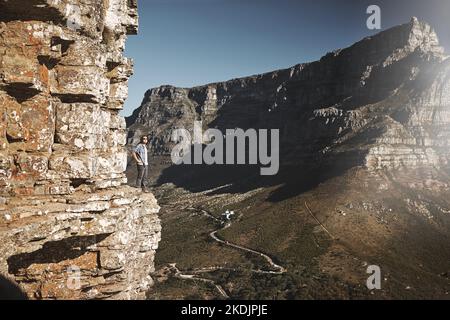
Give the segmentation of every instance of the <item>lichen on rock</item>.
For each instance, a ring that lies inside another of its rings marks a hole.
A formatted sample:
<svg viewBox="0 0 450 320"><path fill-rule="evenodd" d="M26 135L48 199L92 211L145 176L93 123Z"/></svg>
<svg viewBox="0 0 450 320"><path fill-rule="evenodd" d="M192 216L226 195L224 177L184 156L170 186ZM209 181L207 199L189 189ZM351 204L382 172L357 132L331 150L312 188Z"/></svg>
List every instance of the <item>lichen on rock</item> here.
<svg viewBox="0 0 450 320"><path fill-rule="evenodd" d="M54 1L50 0L0 0L0 273L19 283L29 297L38 299L143 298L147 289L152 283L149 273L153 270L153 259L160 237L159 208L153 194L144 194L126 185L126 125L119 113L127 96L127 82L132 73L132 60L123 57L126 36L137 32L137 1L117 0Z"/></svg>

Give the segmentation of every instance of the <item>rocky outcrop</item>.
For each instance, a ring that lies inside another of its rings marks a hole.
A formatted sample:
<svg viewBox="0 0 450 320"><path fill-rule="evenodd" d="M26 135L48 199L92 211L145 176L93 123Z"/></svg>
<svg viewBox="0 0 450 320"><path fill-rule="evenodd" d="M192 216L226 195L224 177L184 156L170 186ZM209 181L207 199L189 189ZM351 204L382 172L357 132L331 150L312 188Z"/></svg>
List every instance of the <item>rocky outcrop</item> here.
<svg viewBox="0 0 450 320"><path fill-rule="evenodd" d="M126 37L137 32L137 9L135 0L86 0L82 1L22 0L0 0L0 7L0 244L0 273L17 281L30 297L39 299L142 298L152 281L148 274L153 270L153 259L160 237L160 225L157 215L159 208L154 197L126 186L126 123L119 113L127 96L127 81L132 72L132 61L122 56Z"/></svg>
<svg viewBox="0 0 450 320"><path fill-rule="evenodd" d="M149 134L151 148L154 154L168 154L173 146L170 137L171 130L182 127L192 130L193 119L202 120L206 126L222 129L247 128L269 128L280 129L282 164L351 162L374 169L444 163L448 161L450 137L450 62L439 45L438 37L430 26L414 18L408 23L385 31L356 43L350 47L329 53L316 62L297 65L291 68L254 76L188 89L165 86L147 91L141 106L127 120L129 131L129 142L133 143L142 134Z"/></svg>

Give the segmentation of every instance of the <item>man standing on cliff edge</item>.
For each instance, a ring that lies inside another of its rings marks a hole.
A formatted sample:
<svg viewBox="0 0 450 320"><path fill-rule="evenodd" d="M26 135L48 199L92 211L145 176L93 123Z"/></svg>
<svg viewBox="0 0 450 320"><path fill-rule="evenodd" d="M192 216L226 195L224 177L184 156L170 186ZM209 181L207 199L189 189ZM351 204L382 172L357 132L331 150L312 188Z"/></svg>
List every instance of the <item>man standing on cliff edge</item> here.
<svg viewBox="0 0 450 320"><path fill-rule="evenodd" d="M143 192L150 192L147 188L148 182L148 152L146 146L148 142L148 136L141 136L139 144L134 148L134 152L132 154L137 164L137 171L136 188L142 188Z"/></svg>

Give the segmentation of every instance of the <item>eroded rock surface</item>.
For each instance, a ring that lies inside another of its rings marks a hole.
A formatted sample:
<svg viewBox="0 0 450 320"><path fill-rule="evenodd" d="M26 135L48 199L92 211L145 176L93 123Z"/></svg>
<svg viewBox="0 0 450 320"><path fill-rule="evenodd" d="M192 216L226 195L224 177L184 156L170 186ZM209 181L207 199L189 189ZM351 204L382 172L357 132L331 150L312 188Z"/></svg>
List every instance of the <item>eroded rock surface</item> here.
<svg viewBox="0 0 450 320"><path fill-rule="evenodd" d="M0 273L16 280L30 297L48 299L71 298L142 298L152 281L148 274L153 270L153 259L160 237L160 225L157 215L159 208L153 194L144 195L135 189L126 186L126 123L119 113L127 96L127 82L132 73L132 60L122 57L126 36L137 32L137 1L117 0L58 1L48 0L0 0L0 6L0 234Z"/></svg>

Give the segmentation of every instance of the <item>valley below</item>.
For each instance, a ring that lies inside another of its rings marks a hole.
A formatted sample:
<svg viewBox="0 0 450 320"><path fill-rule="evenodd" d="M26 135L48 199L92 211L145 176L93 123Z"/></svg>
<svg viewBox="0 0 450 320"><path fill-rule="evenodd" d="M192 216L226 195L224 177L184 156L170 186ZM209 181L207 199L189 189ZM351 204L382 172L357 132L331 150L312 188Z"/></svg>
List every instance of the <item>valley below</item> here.
<svg viewBox="0 0 450 320"><path fill-rule="evenodd" d="M163 235L155 260L154 287L148 292L147 299L393 299L449 299L450 283L449 277L450 245L450 185L437 177L449 176L450 170L423 170L405 171L395 174L383 173L371 174L361 168L353 168L323 182L309 181L312 173L302 172L300 168L282 168L279 180L286 178L285 182L273 181L271 187L258 187L254 182L262 179L258 176L247 176L235 184L204 190L202 179L210 181L211 175L192 177L189 171L177 179L178 185L164 182L164 173L170 165L170 158L156 157L152 160L151 169L153 186L152 191L159 201ZM382 277L382 290L369 290L366 286L368 265L380 266ZM227 210L233 210L237 213L228 221L221 215ZM133 181L134 168L131 164L128 170L129 182ZM306 191L298 193L305 188L305 184L312 186ZM189 188L183 187L182 181L189 183ZM236 193L236 189L249 191Z"/></svg>

